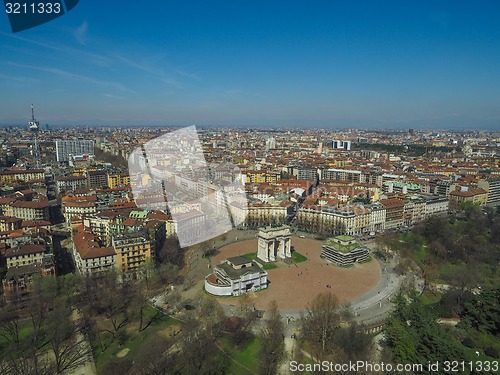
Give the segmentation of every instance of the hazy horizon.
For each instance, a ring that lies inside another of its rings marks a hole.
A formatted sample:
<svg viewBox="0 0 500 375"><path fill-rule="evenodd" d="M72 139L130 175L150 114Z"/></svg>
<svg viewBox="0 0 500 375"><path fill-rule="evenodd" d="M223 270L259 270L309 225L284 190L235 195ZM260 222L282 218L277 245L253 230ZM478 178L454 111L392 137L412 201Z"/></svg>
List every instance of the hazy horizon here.
<svg viewBox="0 0 500 375"><path fill-rule="evenodd" d="M30 104L35 103L35 115L41 124L95 126L176 125L259 127L381 128L500 129L500 26L497 19L500 4L494 1L484 2L479 8L475 4L446 1L414 4L389 1L379 4L354 4L342 2L319 1L312 4L269 2L149 2L140 4L109 1L104 3L82 2L68 14L44 25L15 34L11 33L6 14L0 20L0 79L3 85L0 100L0 124L23 125L30 119Z"/></svg>

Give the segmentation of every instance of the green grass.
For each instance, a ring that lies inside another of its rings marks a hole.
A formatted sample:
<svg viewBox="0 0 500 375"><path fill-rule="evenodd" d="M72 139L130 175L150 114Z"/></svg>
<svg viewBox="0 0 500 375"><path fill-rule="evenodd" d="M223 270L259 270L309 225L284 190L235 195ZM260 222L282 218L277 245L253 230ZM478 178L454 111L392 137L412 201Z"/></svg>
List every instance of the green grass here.
<svg viewBox="0 0 500 375"><path fill-rule="evenodd" d="M250 260L255 261L261 264L262 264L264 270L271 270L279 267L277 263L278 262L264 262L261 260L257 258L257 253L253 252L251 253L247 253L242 256ZM299 263L303 262L307 260L307 257L293 250L292 255L292 259L294 263Z"/></svg>
<svg viewBox="0 0 500 375"><path fill-rule="evenodd" d="M325 244L333 247L339 251L344 253L348 253L352 251L358 247L360 247L360 245L356 242L352 244L348 245L344 245L337 243L332 240L333 241L329 241L325 242Z"/></svg>
<svg viewBox="0 0 500 375"><path fill-rule="evenodd" d="M257 252L251 252L253 253L248 253L243 255L243 257L244 257L250 260L254 260L256 258L257 254Z"/></svg>
<svg viewBox="0 0 500 375"><path fill-rule="evenodd" d="M426 290L421 296L422 301L424 305L433 305L437 303L441 300L441 295L439 294L434 294Z"/></svg>
<svg viewBox="0 0 500 375"><path fill-rule="evenodd" d="M428 255L428 248L425 246L421 246L418 250L414 251L414 258L417 263L422 264L425 259L427 259Z"/></svg>
<svg viewBox="0 0 500 375"><path fill-rule="evenodd" d="M355 238L350 236L344 235L340 235L336 237L334 237L340 240L341 241L347 242L350 241L355 240Z"/></svg>
<svg viewBox="0 0 500 375"><path fill-rule="evenodd" d="M500 338L488 333L481 332L474 330L467 330L468 335L473 339L477 346L475 349L484 352L485 349L491 346L500 351Z"/></svg>
<svg viewBox="0 0 500 375"><path fill-rule="evenodd" d="M456 273L464 270L467 269L467 264L463 263L451 264L453 263L442 263L439 268L439 274L438 276L441 281L447 281L450 276Z"/></svg>
<svg viewBox="0 0 500 375"><path fill-rule="evenodd" d="M236 348L231 341L229 336L223 336L219 341L220 345L229 356L243 366L240 366L232 360L229 372L231 374L245 374L250 372L243 367L245 367L254 372L258 372L258 353L260 344L258 338L254 337L245 341Z"/></svg>
<svg viewBox="0 0 500 375"><path fill-rule="evenodd" d="M305 256L301 254L296 251L293 251L292 254L292 258L295 264L296 263L300 263L306 261L308 258Z"/></svg>
<svg viewBox="0 0 500 375"><path fill-rule="evenodd" d="M103 367L107 360L115 357L122 350L126 348L130 349L125 358L133 361L139 350L143 345L147 344L149 338L157 332L162 330L170 326L181 323L176 319L162 314L158 320L154 322L147 328L139 333L137 324L140 320L136 319L131 323L121 329L127 332L127 337L123 345L120 346L110 333L102 333L100 334L105 350L103 351L97 337L93 340L92 345L94 356L98 370ZM148 306L145 310L144 320L145 324L155 314L156 310L152 307Z"/></svg>
<svg viewBox="0 0 500 375"><path fill-rule="evenodd" d="M24 319L19 322L19 339L22 341L30 336L33 332L33 327L31 321L28 319ZM10 344L7 339L3 336L0 336L0 347L2 347L6 346Z"/></svg>
<svg viewBox="0 0 500 375"><path fill-rule="evenodd" d="M274 263L264 263L263 265L263 269L265 270L269 270L274 269L279 267Z"/></svg>

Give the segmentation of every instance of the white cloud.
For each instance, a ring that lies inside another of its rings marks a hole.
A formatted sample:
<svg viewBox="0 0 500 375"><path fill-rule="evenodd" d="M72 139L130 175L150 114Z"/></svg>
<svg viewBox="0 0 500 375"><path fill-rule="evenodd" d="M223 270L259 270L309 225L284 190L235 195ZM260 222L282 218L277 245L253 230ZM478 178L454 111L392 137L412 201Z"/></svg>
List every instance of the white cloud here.
<svg viewBox="0 0 500 375"><path fill-rule="evenodd" d="M85 20L79 27L74 30L72 34L75 38L80 44L85 45L86 43L87 36L88 30L88 22Z"/></svg>

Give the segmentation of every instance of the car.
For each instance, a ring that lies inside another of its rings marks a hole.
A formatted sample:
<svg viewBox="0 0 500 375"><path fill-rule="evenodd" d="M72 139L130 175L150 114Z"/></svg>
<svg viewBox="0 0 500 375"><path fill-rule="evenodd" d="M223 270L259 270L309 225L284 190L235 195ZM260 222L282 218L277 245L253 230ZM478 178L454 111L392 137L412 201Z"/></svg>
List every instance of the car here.
<svg viewBox="0 0 500 375"><path fill-rule="evenodd" d="M305 236L303 235L298 236L301 238L305 238Z"/></svg>

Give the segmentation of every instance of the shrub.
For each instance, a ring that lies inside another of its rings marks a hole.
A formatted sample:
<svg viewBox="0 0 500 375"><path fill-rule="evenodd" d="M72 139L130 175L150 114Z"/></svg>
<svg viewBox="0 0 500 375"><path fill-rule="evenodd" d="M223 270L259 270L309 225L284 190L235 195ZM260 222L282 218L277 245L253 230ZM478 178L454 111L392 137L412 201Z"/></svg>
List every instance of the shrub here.
<svg viewBox="0 0 500 375"><path fill-rule="evenodd" d="M495 348L490 346L485 349L485 354L491 357L495 358L499 358L500 356L500 355L499 351Z"/></svg>
<svg viewBox="0 0 500 375"><path fill-rule="evenodd" d="M467 347L470 348L475 348L476 346L476 344L474 340L470 337L466 337L466 338L462 340L462 344Z"/></svg>

